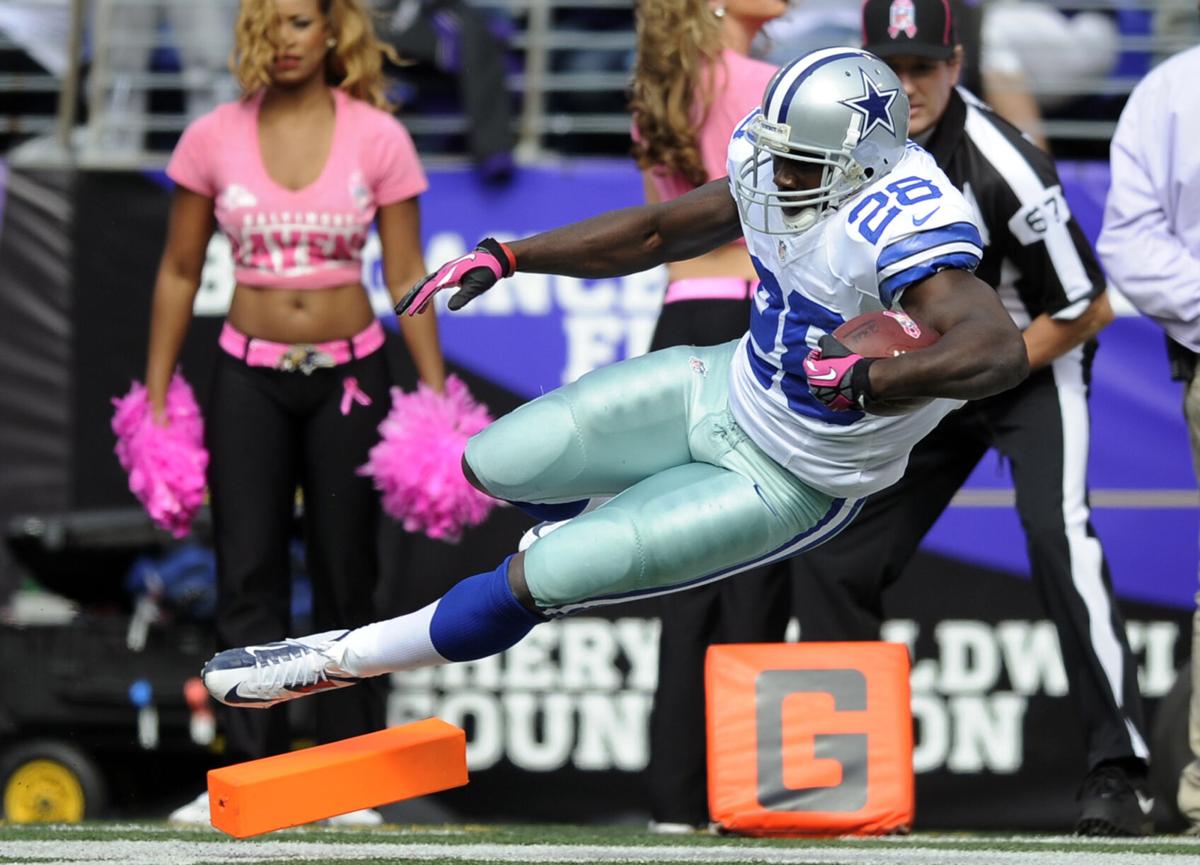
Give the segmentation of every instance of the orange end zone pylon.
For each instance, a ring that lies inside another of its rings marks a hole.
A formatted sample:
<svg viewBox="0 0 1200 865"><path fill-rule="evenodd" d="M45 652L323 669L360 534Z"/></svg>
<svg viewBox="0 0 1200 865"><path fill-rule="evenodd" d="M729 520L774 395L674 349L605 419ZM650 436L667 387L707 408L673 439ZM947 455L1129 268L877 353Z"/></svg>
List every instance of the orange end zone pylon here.
<svg viewBox="0 0 1200 865"><path fill-rule="evenodd" d="M468 781L464 731L443 721L432 718L319 746L208 771L208 787L212 825L231 836L243 838L312 822L345 813L465 785Z"/></svg>

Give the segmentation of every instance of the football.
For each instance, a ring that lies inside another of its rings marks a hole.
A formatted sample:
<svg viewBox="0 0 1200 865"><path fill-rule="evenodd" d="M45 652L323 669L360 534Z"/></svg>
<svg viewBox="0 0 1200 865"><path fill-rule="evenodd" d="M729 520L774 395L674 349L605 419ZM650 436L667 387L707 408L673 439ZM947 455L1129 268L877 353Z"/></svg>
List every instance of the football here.
<svg viewBox="0 0 1200 865"><path fill-rule="evenodd" d="M865 357L878 358L892 357L931 346L939 340L939 334L931 326L923 325L899 310L887 310L866 313L846 321L833 332L833 336L849 349ZM931 398L874 400L867 409L870 414L891 416L908 413L928 404Z"/></svg>

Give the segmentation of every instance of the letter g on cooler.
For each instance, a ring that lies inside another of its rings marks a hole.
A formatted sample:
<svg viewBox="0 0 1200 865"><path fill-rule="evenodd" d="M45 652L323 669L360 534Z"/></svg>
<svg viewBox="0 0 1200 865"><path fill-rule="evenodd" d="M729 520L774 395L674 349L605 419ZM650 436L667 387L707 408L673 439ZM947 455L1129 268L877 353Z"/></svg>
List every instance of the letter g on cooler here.
<svg viewBox="0 0 1200 865"><path fill-rule="evenodd" d="M754 835L801 835L874 834L907 829L912 823L914 798L908 652L904 646L885 643L731 644L709 648L706 664L706 684L710 812L714 820L727 830Z"/></svg>
<svg viewBox="0 0 1200 865"><path fill-rule="evenodd" d="M833 732L842 727L856 728L866 708L866 678L856 669L836 670L764 670L757 678L755 695L757 738L757 798L765 809L783 812L856 812L867 803L867 732Z"/></svg>

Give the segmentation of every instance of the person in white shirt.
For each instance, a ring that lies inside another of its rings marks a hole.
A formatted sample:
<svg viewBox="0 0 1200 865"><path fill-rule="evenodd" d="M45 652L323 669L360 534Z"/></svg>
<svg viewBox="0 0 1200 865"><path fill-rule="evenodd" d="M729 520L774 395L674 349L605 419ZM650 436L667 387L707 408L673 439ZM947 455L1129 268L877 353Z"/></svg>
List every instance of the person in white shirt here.
<svg viewBox="0 0 1200 865"><path fill-rule="evenodd" d="M1097 250L1111 280L1138 310L1158 323L1168 336L1174 377L1185 382L1184 405L1195 467L1200 475L1200 377L1195 375L1197 354L1200 350L1200 150L1200 115L1188 97L1200 75L1200 48L1192 48L1163 63L1137 84L1122 113L1111 146L1111 184ZM1189 726L1190 744L1195 760L1183 770L1178 791L1178 806L1194 827L1200 828L1200 608L1193 618L1192 690Z"/></svg>

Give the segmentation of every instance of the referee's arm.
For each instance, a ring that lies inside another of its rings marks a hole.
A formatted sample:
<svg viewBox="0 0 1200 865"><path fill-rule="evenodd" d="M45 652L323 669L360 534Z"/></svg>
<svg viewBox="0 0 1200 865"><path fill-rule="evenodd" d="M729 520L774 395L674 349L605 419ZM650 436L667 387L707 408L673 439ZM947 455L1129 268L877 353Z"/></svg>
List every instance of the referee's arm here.
<svg viewBox="0 0 1200 865"><path fill-rule="evenodd" d="M1077 346L1091 339L1113 320L1114 316L1106 291L1092 299L1077 318L1066 320L1057 319L1047 312L1037 316L1023 332L1031 371L1044 367Z"/></svg>

